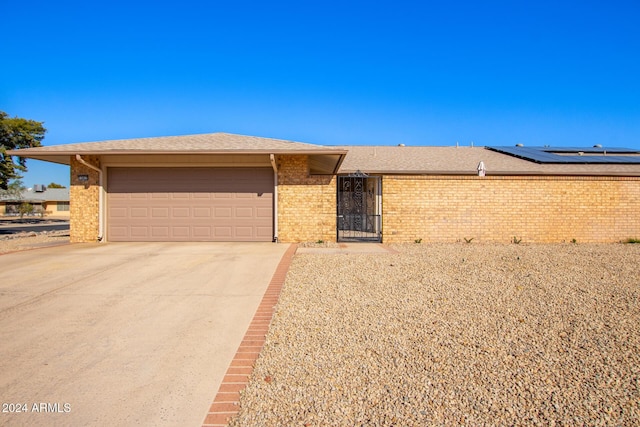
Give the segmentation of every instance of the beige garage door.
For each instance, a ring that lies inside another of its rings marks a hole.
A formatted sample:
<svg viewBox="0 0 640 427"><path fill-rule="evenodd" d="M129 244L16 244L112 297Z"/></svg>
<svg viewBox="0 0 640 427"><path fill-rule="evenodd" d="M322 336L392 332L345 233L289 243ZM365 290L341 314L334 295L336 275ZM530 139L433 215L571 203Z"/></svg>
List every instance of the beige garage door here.
<svg viewBox="0 0 640 427"><path fill-rule="evenodd" d="M107 197L107 240L112 241L272 241L272 222L273 170L269 168L145 168L114 167L108 168Z"/></svg>

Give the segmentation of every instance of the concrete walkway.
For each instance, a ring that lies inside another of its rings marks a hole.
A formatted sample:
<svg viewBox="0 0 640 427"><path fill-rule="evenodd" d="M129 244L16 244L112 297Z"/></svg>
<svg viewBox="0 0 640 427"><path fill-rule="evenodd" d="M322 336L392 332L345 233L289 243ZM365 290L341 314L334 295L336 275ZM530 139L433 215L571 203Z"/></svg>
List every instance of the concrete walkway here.
<svg viewBox="0 0 640 427"><path fill-rule="evenodd" d="M79 244L0 255L3 277L0 286L0 396L3 403L12 403L12 413L0 413L0 425L135 425L200 426L249 325L279 262L289 245L268 243L119 243L115 244Z"/></svg>
<svg viewBox="0 0 640 427"><path fill-rule="evenodd" d="M351 254L366 253L396 253L396 251L381 243L358 242L352 243L339 243L337 247L298 247L297 252L299 254L340 254L338 253L346 254L353 253Z"/></svg>

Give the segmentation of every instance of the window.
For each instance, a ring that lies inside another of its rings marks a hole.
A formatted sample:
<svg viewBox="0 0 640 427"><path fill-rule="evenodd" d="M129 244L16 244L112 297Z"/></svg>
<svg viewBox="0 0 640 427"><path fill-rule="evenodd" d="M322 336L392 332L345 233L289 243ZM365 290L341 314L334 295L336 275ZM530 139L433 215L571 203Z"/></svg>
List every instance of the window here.
<svg viewBox="0 0 640 427"><path fill-rule="evenodd" d="M57 211L69 211L70 209L69 205L70 206L69 202L59 202L61 201L57 202Z"/></svg>

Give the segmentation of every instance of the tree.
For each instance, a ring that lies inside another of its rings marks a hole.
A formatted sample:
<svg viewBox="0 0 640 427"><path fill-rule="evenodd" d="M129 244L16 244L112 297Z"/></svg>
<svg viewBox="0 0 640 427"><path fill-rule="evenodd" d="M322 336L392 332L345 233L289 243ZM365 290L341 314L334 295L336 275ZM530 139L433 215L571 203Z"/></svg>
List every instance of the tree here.
<svg viewBox="0 0 640 427"><path fill-rule="evenodd" d="M35 147L40 146L46 132L42 122L16 117L10 118L7 113L0 111L0 189L7 190L9 181L22 178L20 172L26 171L26 159L18 157L17 163L14 163L13 157L6 154L7 150Z"/></svg>
<svg viewBox="0 0 640 427"><path fill-rule="evenodd" d="M0 199L11 200L18 200L22 198L22 194L26 189L26 188L21 180L15 180L7 184L7 189L0 189Z"/></svg>
<svg viewBox="0 0 640 427"><path fill-rule="evenodd" d="M61 189L66 188L66 187L60 184L54 183L56 182L51 182L48 186L47 184L47 188L56 188Z"/></svg>

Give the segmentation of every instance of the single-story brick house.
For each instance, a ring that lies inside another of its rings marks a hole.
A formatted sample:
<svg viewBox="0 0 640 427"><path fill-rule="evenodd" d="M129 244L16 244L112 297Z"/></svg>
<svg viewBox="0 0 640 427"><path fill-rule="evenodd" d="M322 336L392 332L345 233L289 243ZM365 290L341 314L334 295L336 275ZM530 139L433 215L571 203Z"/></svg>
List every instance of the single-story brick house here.
<svg viewBox="0 0 640 427"><path fill-rule="evenodd" d="M286 242L364 240L390 242L449 242L466 240L508 242L514 239L531 242L611 242L640 237L640 151L597 147L585 148L378 146L324 146L281 140L221 133L122 140L39 147L7 152L11 155L71 165L71 240L75 242L102 241L279 241Z"/></svg>
<svg viewBox="0 0 640 427"><path fill-rule="evenodd" d="M70 194L68 188L48 188L44 185L35 185L34 187L26 189L16 196L10 195L4 197L0 196L0 216L12 216L19 215L19 209L21 204L26 203L31 204L34 209L33 214L60 217L70 217Z"/></svg>

